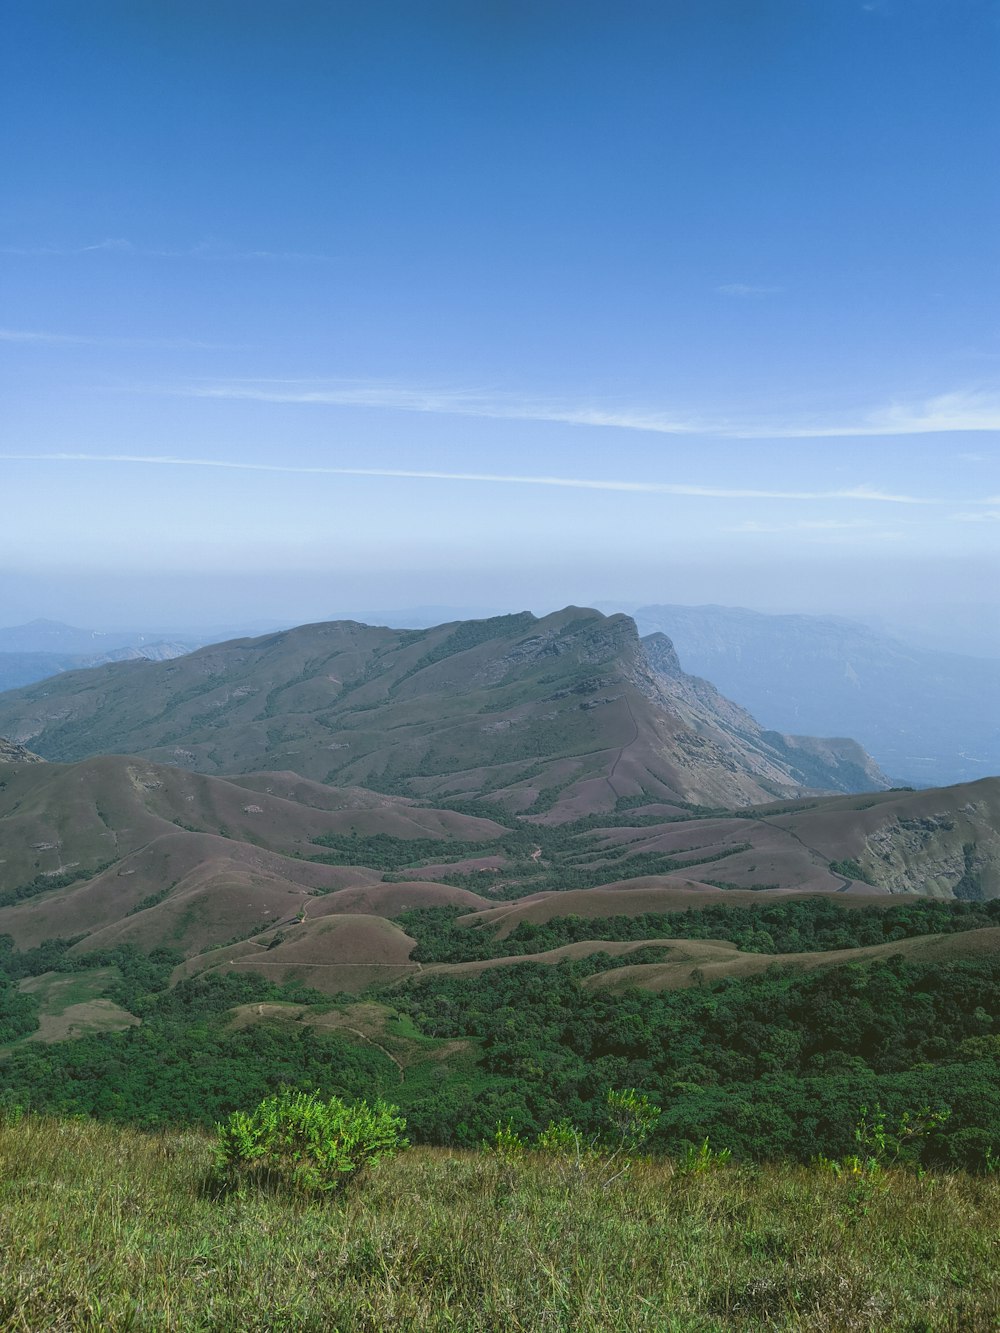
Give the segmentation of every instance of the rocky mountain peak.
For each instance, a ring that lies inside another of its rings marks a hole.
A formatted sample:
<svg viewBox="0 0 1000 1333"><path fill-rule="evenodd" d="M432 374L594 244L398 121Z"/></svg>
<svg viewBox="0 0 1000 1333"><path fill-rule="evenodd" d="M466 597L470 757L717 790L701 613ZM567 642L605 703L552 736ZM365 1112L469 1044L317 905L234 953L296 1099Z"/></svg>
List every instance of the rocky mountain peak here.
<svg viewBox="0 0 1000 1333"><path fill-rule="evenodd" d="M651 666L656 673L663 676L671 677L684 675L679 657L672 640L663 632L656 632L643 638L642 643Z"/></svg>

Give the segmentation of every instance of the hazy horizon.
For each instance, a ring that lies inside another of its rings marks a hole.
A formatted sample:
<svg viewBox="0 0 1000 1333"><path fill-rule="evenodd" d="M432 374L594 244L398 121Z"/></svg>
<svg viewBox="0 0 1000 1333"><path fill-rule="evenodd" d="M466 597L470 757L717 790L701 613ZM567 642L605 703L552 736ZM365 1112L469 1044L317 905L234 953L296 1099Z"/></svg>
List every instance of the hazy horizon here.
<svg viewBox="0 0 1000 1333"><path fill-rule="evenodd" d="M384 597L364 602L327 604L318 593L314 606L278 598L264 605L220 596L215 616L211 605L196 614L184 611L183 586L176 589L180 602L169 597L150 603L148 583L144 580L142 601L108 601L106 588L89 604L84 597L63 602L64 590L43 604L0 601L0 632L44 620L112 636L142 635L180 639L263 634L308 623L345 619L400 628L423 628L454 620L478 619L528 610L541 617L571 605L594 608L605 614L621 613L632 615L642 608L663 605L741 609L764 615L830 617L858 623L913 646L985 658L1000 658L1000 627L990 615L990 608L982 604L929 608L924 604L895 606L889 616L846 608L789 607L682 597L612 598L581 596L548 602L532 595L493 602L433 603L412 601L394 605ZM23 613L2 608L24 606Z"/></svg>

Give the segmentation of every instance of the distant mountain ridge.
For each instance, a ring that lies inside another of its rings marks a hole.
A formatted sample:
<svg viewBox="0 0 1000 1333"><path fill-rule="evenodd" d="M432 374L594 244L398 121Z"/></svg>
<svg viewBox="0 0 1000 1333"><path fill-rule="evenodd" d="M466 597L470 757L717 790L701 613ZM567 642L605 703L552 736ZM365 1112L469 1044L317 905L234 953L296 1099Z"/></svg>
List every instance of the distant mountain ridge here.
<svg viewBox="0 0 1000 1333"><path fill-rule="evenodd" d="M171 642L154 642L139 648L122 648L95 655L64 655L57 653L0 653L0 692L18 688L67 672L120 661L134 661L143 660L156 661L169 660L191 651L197 645Z"/></svg>
<svg viewBox="0 0 1000 1333"><path fill-rule="evenodd" d="M664 633L672 640L687 670L710 679L723 693L748 709L762 726L784 732L851 736L864 746L894 780L933 786L971 780L1000 773L1000 661L916 648L866 626L840 618L799 615L769 615L740 608L713 606L649 605L634 612L641 634Z"/></svg>
<svg viewBox="0 0 1000 1333"><path fill-rule="evenodd" d="M19 626L0 628L0 692L22 687L64 672L124 660L164 660L187 653L203 643L204 639L184 640L127 632L115 634L81 629L55 621L39 619Z"/></svg>
<svg viewBox="0 0 1000 1333"><path fill-rule="evenodd" d="M0 654L13 653L52 653L66 656L97 657L112 651L127 648L137 648L154 640L164 639L164 635L153 635L136 631L104 631L82 628L51 619L39 618L20 625L0 627Z"/></svg>
<svg viewBox="0 0 1000 1333"><path fill-rule="evenodd" d="M648 793L665 800L739 806L818 789L848 790L889 784L861 752L810 740L767 739L751 718L735 724L734 706L673 668L665 674L651 663L630 617L570 607L540 619L529 612L408 632L334 621L203 648L172 661L119 664L70 673L0 697L0 730L52 760L71 761L99 753L128 753L217 775L283 768L335 785L359 785L434 801L485 796L556 819L613 807L620 798Z"/></svg>
<svg viewBox="0 0 1000 1333"><path fill-rule="evenodd" d="M119 647L132 640L133 636L109 636L97 631L81 629L61 622L43 618L38 618L20 625L0 627L0 653L54 653L66 655L81 655L98 653L104 647Z"/></svg>

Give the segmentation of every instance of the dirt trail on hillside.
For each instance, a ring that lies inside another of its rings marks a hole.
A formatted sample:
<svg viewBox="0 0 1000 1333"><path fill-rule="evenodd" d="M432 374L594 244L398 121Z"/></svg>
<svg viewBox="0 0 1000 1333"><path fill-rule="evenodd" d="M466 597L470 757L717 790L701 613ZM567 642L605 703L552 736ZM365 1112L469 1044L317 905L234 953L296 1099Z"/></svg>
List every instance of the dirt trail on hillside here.
<svg viewBox="0 0 1000 1333"><path fill-rule="evenodd" d="M614 787L613 782L616 772L627 749L638 741L640 733L639 726L634 714L630 701L626 695L624 699L633 727L634 733L631 739L620 748L608 775L608 783L616 797L619 795Z"/></svg>
<svg viewBox="0 0 1000 1333"><path fill-rule="evenodd" d="M790 837L801 845L805 850L818 859L824 869L830 870L829 860L816 848L809 845L793 830L779 825L768 819L759 817L758 822L768 825L780 833ZM842 877L840 885L836 891L842 893L850 891L853 883L851 879Z"/></svg>
<svg viewBox="0 0 1000 1333"><path fill-rule="evenodd" d="M368 1044L381 1051L397 1068L401 1083L405 1082L405 1073L403 1065L392 1053L379 1043L356 1028L344 1025L340 1030L349 1032Z"/></svg>

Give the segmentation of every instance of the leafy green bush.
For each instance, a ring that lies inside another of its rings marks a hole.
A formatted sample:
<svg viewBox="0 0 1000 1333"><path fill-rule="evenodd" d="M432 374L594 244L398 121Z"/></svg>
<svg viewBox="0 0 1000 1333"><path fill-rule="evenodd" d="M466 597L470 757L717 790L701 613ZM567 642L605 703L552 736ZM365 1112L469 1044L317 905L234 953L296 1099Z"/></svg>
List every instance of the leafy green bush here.
<svg viewBox="0 0 1000 1333"><path fill-rule="evenodd" d="M843 859L830 861L830 869L833 873L842 875L850 879L870 884L874 883L870 876L856 859Z"/></svg>
<svg viewBox="0 0 1000 1333"><path fill-rule="evenodd" d="M535 1150L558 1155L570 1155L579 1156L596 1152L593 1145L587 1141L581 1131L564 1117L558 1122L550 1120L546 1126L537 1136L534 1144Z"/></svg>
<svg viewBox="0 0 1000 1333"><path fill-rule="evenodd" d="M679 1174L702 1175L726 1166L732 1157L730 1148L716 1150L711 1147L707 1136L699 1146L689 1145L685 1151L677 1160L677 1169Z"/></svg>
<svg viewBox="0 0 1000 1333"><path fill-rule="evenodd" d="M253 1112L233 1112L227 1121L217 1126L216 1164L223 1183L237 1186L245 1183L309 1192L334 1191L364 1169L408 1146L404 1135L405 1123L395 1108L379 1100L372 1105L362 1101L349 1106L335 1096L324 1102L318 1093L285 1090L262 1101Z"/></svg>
<svg viewBox="0 0 1000 1333"><path fill-rule="evenodd" d="M878 1103L870 1116L867 1106L861 1108L854 1135L859 1148L859 1155L869 1168L881 1169L918 1163L923 1141L940 1130L950 1117L950 1109L924 1106L914 1113L907 1110L902 1113L894 1130L887 1125L886 1114Z"/></svg>
<svg viewBox="0 0 1000 1333"><path fill-rule="evenodd" d="M512 1121L508 1119L506 1123L497 1122L493 1137L483 1142L483 1149L503 1163L509 1165L522 1160L528 1146L522 1137L513 1127Z"/></svg>
<svg viewBox="0 0 1000 1333"><path fill-rule="evenodd" d="M635 1152L643 1145L655 1128L662 1114L661 1109L649 1101L645 1094L639 1094L633 1087L620 1090L610 1089L606 1096L606 1104L609 1118L622 1147L629 1152Z"/></svg>

